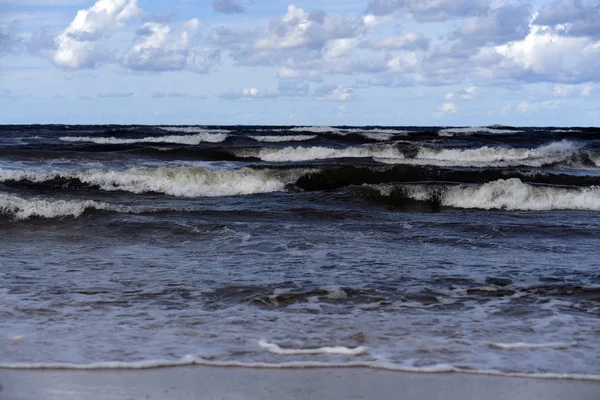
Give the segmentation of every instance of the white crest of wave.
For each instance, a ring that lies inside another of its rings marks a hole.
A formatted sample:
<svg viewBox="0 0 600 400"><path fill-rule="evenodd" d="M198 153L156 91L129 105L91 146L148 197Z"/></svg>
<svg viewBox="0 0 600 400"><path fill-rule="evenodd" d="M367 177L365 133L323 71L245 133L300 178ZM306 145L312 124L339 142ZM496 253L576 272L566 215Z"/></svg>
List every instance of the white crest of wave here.
<svg viewBox="0 0 600 400"><path fill-rule="evenodd" d="M149 137L130 139L111 137L72 137L68 136L62 137L59 140L71 142L89 142L99 144L123 144L146 143L169 143L193 145L197 145L201 143L217 143L222 142L229 136L223 133L201 132L190 135L173 135L153 137Z"/></svg>
<svg viewBox="0 0 600 400"><path fill-rule="evenodd" d="M242 195L280 191L284 190L285 186L296 181L303 171L277 172L266 170L256 170L248 168L234 169L210 170L199 167L179 167L171 168L162 167L158 168L136 168L123 171L111 170L90 170L74 172L48 172L22 171L0 171L0 180L28 180L34 182L41 182L58 177L70 179L77 179L86 184L99 186L102 190L111 191L121 190L135 193L154 192L183 197L212 197Z"/></svg>
<svg viewBox="0 0 600 400"><path fill-rule="evenodd" d="M385 141L389 140L396 135L405 134L409 131L394 129L379 129L375 128L371 129L365 128L338 128L327 126L307 126L303 127L295 127L290 129L290 131L297 132L308 132L318 134L322 134L324 133L341 135L342 136L350 134L356 134L361 135L369 139L381 141Z"/></svg>
<svg viewBox="0 0 600 400"><path fill-rule="evenodd" d="M461 128L448 128L438 131L438 136L446 136L463 135L467 136L479 133L496 134L503 134L518 133L523 132L518 130L511 130L498 128L484 127L465 127Z"/></svg>
<svg viewBox="0 0 600 400"><path fill-rule="evenodd" d="M108 210L116 210L117 208L105 203L96 202L91 200L83 201L48 200L42 199L27 199L12 195L0 194L0 214L9 215L17 219L25 219L33 217L45 218L78 217L84 213L87 209Z"/></svg>
<svg viewBox="0 0 600 400"><path fill-rule="evenodd" d="M371 157L392 158L390 159L404 158L403 154L398 151L396 147L389 145L379 146L372 146L354 147L339 149L318 146L312 147L287 147L279 149L275 148L262 148L255 153L244 151L237 155L244 157L257 157L264 161L274 162L295 161L303 161L320 159L341 158L349 157L350 158Z"/></svg>
<svg viewBox="0 0 600 400"><path fill-rule="evenodd" d="M210 129L199 127L190 126L186 127L184 126L180 127L176 126L163 126L158 128L167 132L173 132L193 134L198 133L212 133L217 134L221 133L222 134L230 133L230 130L218 129Z"/></svg>
<svg viewBox="0 0 600 400"><path fill-rule="evenodd" d="M585 210L600 211L600 186L595 186L580 188L570 188L538 186L525 183L516 178L504 180L498 180L475 186L449 186L440 190L440 186L408 185L404 187L407 196L413 199L421 201L427 201L439 196L440 203L444 206L469 209L495 209L540 211L559 210Z"/></svg>
<svg viewBox="0 0 600 400"><path fill-rule="evenodd" d="M437 149L426 147L420 148L417 154L414 158L400 160L396 159L382 159L376 160L384 163L393 164L433 165L440 166L483 166L492 167L515 166L528 166L537 167L552 163L563 161L582 148L581 144L567 140L557 141L535 148L510 148L486 146L472 149Z"/></svg>
<svg viewBox="0 0 600 400"><path fill-rule="evenodd" d="M254 140L264 142L280 142L301 141L305 141L314 139L318 136L314 135L275 135L271 136L267 135L261 136L263 135L256 135L254 136L248 136Z"/></svg>
<svg viewBox="0 0 600 400"><path fill-rule="evenodd" d="M542 343L530 343L518 342L516 343L489 343L489 347L505 350L537 349L549 348L560 349L566 349L570 347L574 346L578 344L577 342L564 342Z"/></svg>
<svg viewBox="0 0 600 400"><path fill-rule="evenodd" d="M265 348L271 353L285 355L301 355L324 354L349 355L359 355L367 352L367 347L361 346L354 348L350 348L342 346L311 348L283 348L276 344L268 342L264 340L260 340L258 344L260 347Z"/></svg>
<svg viewBox="0 0 600 400"><path fill-rule="evenodd" d="M470 162L521 161L531 159L538 159L550 156L558 156L562 158L581 148L582 146L570 141L564 140L559 142L554 142L546 145L531 149L522 149L495 147L490 147L486 146L473 149L446 149L440 150L428 148L424 148L420 149L416 157L418 159L424 159L446 161L453 161L462 164L466 164Z"/></svg>

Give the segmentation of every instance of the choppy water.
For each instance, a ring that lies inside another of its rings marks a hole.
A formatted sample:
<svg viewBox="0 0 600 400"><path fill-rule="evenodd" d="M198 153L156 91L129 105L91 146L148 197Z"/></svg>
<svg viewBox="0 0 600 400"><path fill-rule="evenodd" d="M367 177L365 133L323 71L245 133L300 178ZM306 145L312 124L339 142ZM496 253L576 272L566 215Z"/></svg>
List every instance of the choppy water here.
<svg viewBox="0 0 600 400"><path fill-rule="evenodd" d="M454 370L600 379L600 129L542 129L501 127L463 128L41 126L0 126L0 366L7 368L58 366L67 368L132 367L194 363L222 365L356 365L426 371Z"/></svg>

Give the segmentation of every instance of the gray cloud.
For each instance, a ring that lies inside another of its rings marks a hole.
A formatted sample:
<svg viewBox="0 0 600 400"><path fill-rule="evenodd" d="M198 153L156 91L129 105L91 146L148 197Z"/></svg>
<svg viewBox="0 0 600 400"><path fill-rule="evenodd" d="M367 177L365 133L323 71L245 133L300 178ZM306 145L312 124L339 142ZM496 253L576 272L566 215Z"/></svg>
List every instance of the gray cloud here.
<svg viewBox="0 0 600 400"><path fill-rule="evenodd" d="M0 27L0 55L4 53L18 53L22 51L23 42L21 38L17 34L16 29L11 26L4 29Z"/></svg>
<svg viewBox="0 0 600 400"><path fill-rule="evenodd" d="M359 43L355 40L366 33L366 26L361 17L350 17L340 14L329 15L321 11L316 11L309 13L292 5L288 7L287 13L283 17L271 20L265 28L264 32L255 34L252 41L232 46L231 56L239 65L280 65L288 63L301 63L322 62L326 60L339 62L349 54ZM222 30L213 34L228 33L220 36L231 38L233 34Z"/></svg>
<svg viewBox="0 0 600 400"><path fill-rule="evenodd" d="M457 17L475 15L486 11L489 7L489 2L486 0L369 0L367 11L377 16L391 14L396 12L400 12L412 14L417 21L443 21L453 17Z"/></svg>
<svg viewBox="0 0 600 400"><path fill-rule="evenodd" d="M528 5L504 5L497 8L488 10L485 15L467 18L461 23L460 27L451 34L451 37L460 41L462 45L471 46L480 46L488 43L496 45L515 40L519 40L525 38L529 32L529 21L531 14Z"/></svg>
<svg viewBox="0 0 600 400"><path fill-rule="evenodd" d="M552 26L563 24L568 24L564 29L564 34L572 36L587 36L600 37L600 3L595 4L588 4L580 0L572 0L567 2L563 1L556 1L541 8L537 16L533 22L535 25Z"/></svg>
<svg viewBox="0 0 600 400"><path fill-rule="evenodd" d="M234 0L214 0L212 4L213 8L216 12L227 13L229 14L234 13L244 13L245 9Z"/></svg>

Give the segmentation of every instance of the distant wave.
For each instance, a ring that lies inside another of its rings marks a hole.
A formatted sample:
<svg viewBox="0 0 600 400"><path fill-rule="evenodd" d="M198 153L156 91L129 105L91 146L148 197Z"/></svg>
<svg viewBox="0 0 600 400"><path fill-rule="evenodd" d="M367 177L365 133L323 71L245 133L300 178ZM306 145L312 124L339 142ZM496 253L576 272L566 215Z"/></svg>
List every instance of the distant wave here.
<svg viewBox="0 0 600 400"><path fill-rule="evenodd" d="M563 161L567 161L581 150L582 145L571 141L564 140L533 148L515 148L493 147L486 146L472 149L438 149L427 147L420 147L413 158L400 158L396 157L388 159L382 158L376 160L380 162L390 164L403 164L449 166L474 166L491 167L524 166L538 167ZM588 151L588 160L597 165L598 155Z"/></svg>
<svg viewBox="0 0 600 400"><path fill-rule="evenodd" d="M512 134L524 132L521 130L511 129L507 129L491 127L463 127L461 128L448 128L439 130L438 133L439 136L451 136L460 135L467 136L475 134Z"/></svg>
<svg viewBox="0 0 600 400"><path fill-rule="evenodd" d="M91 201L92 200L82 201L48 200L44 199L27 199L17 196L4 194L0 193L0 213L19 220L35 217L42 218L79 217L85 212L92 209L99 210L119 211L121 208L110 205L106 203Z"/></svg>
<svg viewBox="0 0 600 400"><path fill-rule="evenodd" d="M251 135L250 138L256 141L265 142L280 142L301 141L305 141L315 139L318 135Z"/></svg>
<svg viewBox="0 0 600 400"><path fill-rule="evenodd" d="M580 155L598 167L600 155L590 151L581 153L582 144L565 140L559 142L555 142L535 148L511 148L486 146L472 149L440 149L429 147L400 146L396 143L357 146L344 148L335 148L320 146L290 146L283 148L271 148L267 147L252 149L238 149L233 151L237 157L255 158L270 162L303 161L340 158L358 158L371 157L380 163L391 164L428 165L453 167L458 166L470 166L493 167L525 166L537 167L569 160L575 156Z"/></svg>
<svg viewBox="0 0 600 400"><path fill-rule="evenodd" d="M394 145L382 145L380 146L367 146L353 147L338 149L320 146L310 147L294 147L249 149L239 150L235 152L238 157L255 157L265 161L275 162L294 161L301 161L336 158L355 157L405 158L404 156Z"/></svg>
<svg viewBox="0 0 600 400"><path fill-rule="evenodd" d="M342 136L352 134L359 135L373 140L386 141L391 139L396 135L405 135L410 131L394 129L379 129L375 128L371 129L367 128L340 128L328 126L306 126L304 127L295 127L290 129L290 131L297 132L307 132L319 134L334 134Z"/></svg>
<svg viewBox="0 0 600 400"><path fill-rule="evenodd" d="M171 143L193 145L197 145L204 142L209 143L217 143L222 142L227 139L228 135L224 133L214 133L211 131L204 131L189 135L175 135L139 138L127 138L129 139L112 137L80 137L66 136L60 137L60 140L70 142L89 142L99 144L123 144L146 143Z"/></svg>
<svg viewBox="0 0 600 400"><path fill-rule="evenodd" d="M547 186L542 186L527 184L516 178L502 179L478 185L425 185L421 184L391 185L381 185L377 186L382 196L397 198L400 202L402 198L423 202L433 202L442 206L469 209L484 209L542 211L557 210L579 210L600 211L600 186L593 186L582 188L570 188Z"/></svg>
<svg viewBox="0 0 600 400"><path fill-rule="evenodd" d="M83 184L107 191L115 191L119 190L135 193L153 192L182 197L212 197L242 195L283 191L286 185L295 181L304 171L280 171L258 170L247 168L219 170L213 171L198 167L189 167L167 168L160 168L136 168L123 171L111 170L93 170L66 172L47 172L0 170L0 181L26 181L36 183L42 183L54 180L76 180L75 184Z"/></svg>

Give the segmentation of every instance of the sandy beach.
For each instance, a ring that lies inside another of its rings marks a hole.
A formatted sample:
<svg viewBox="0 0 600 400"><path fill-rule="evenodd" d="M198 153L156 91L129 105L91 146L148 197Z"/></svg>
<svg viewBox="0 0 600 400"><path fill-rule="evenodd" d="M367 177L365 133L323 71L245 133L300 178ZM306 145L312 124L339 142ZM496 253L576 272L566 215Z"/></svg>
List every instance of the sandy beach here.
<svg viewBox="0 0 600 400"><path fill-rule="evenodd" d="M359 368L283 369L275 370L267 369L200 367L176 367L142 370L106 370L84 371L52 370L0 370L0 400L69 400L92 399L96 400L113 399L167 399L176 400L199 399L240 400L245 399L416 399L454 399L515 400L524 399L564 400L568 399L595 400L600 397L600 383L589 381L517 378L449 373L433 374L405 373Z"/></svg>

